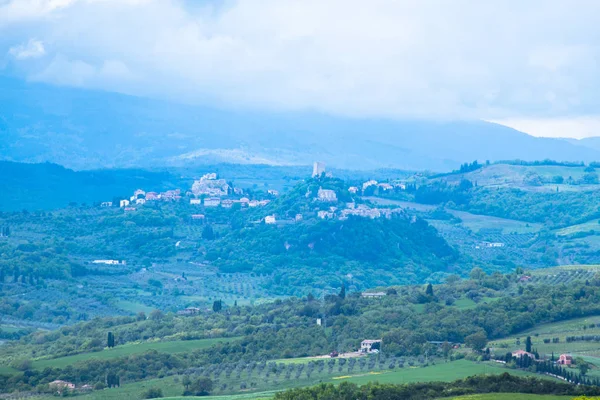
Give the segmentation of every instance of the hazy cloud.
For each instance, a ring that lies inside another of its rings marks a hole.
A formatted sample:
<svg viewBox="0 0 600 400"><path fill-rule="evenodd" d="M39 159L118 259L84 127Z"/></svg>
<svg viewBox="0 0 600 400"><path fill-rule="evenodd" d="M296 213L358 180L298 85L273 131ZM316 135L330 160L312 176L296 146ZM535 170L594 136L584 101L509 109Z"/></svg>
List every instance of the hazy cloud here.
<svg viewBox="0 0 600 400"><path fill-rule="evenodd" d="M10 48L8 53L13 57L18 60L24 60L28 59L37 58L44 56L46 52L43 43L40 41L35 39L31 39L25 44L18 45Z"/></svg>
<svg viewBox="0 0 600 400"><path fill-rule="evenodd" d="M420 0L408 1L374 0L276 0L234 1L118 0L0 0L0 42L13 57L12 67L37 80L197 102L210 101L229 105L291 109L315 109L327 112L356 115L504 119L528 119L567 118L594 114L600 105L599 88L600 27L597 23L600 1L520 1ZM41 63L11 53L25 42L29 47L34 36L46 54Z"/></svg>

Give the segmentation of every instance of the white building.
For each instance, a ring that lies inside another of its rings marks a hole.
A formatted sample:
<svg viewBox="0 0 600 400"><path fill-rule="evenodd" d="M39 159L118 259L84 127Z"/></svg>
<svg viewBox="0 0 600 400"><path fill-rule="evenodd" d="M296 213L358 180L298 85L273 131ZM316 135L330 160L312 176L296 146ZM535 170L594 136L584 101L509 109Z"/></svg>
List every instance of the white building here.
<svg viewBox="0 0 600 400"><path fill-rule="evenodd" d="M220 205L221 201L219 198L205 198L204 201L204 206L207 207L217 207Z"/></svg>
<svg viewBox="0 0 600 400"><path fill-rule="evenodd" d="M135 203L141 205L145 204L146 200L143 198L139 198L137 199L136 199Z"/></svg>
<svg viewBox="0 0 600 400"><path fill-rule="evenodd" d="M190 204L193 205L200 205L201 203L201 199L197 199L193 198L195 199L190 199Z"/></svg>
<svg viewBox="0 0 600 400"><path fill-rule="evenodd" d="M336 202L337 200L337 196L334 190L326 189L319 188L317 195L319 201L332 202Z"/></svg>
<svg viewBox="0 0 600 400"><path fill-rule="evenodd" d="M274 215L269 215L271 216L266 216L264 219L265 224L274 224L276 223L276 219Z"/></svg>
<svg viewBox="0 0 600 400"><path fill-rule="evenodd" d="M92 263L95 264L115 265L126 265L126 261L125 260L121 261L117 260L93 260Z"/></svg>
<svg viewBox="0 0 600 400"><path fill-rule="evenodd" d="M373 186L378 184L379 183L375 180L370 180L368 181L363 183L362 186L363 191L367 189L368 187Z"/></svg>
<svg viewBox="0 0 600 400"><path fill-rule="evenodd" d="M276 190L270 189L268 190L268 194L269 194L273 196L278 196L279 194L280 193Z"/></svg>
<svg viewBox="0 0 600 400"><path fill-rule="evenodd" d="M140 196L144 196L145 198L146 193L145 191L141 189L137 189L134 193L134 197L137 198Z"/></svg>
<svg viewBox="0 0 600 400"><path fill-rule="evenodd" d="M322 175L325 171L325 163L321 162L314 162L313 167L312 177L318 177Z"/></svg>
<svg viewBox="0 0 600 400"><path fill-rule="evenodd" d="M356 194L358 191L358 187L354 186L352 186L348 188L348 191L353 194Z"/></svg>
<svg viewBox="0 0 600 400"><path fill-rule="evenodd" d="M113 203L111 202L102 202L101 205L101 207L112 207Z"/></svg>
<svg viewBox="0 0 600 400"><path fill-rule="evenodd" d="M362 340L361 345L360 352L365 353L370 353L374 351L373 347L380 347L381 345L382 340Z"/></svg>
<svg viewBox="0 0 600 400"><path fill-rule="evenodd" d="M384 292L363 292L362 294L361 292L361 297L366 298L378 298L386 296L386 293Z"/></svg>
<svg viewBox="0 0 600 400"><path fill-rule="evenodd" d="M334 213L326 211L318 211L317 216L321 219L330 219L334 218Z"/></svg>

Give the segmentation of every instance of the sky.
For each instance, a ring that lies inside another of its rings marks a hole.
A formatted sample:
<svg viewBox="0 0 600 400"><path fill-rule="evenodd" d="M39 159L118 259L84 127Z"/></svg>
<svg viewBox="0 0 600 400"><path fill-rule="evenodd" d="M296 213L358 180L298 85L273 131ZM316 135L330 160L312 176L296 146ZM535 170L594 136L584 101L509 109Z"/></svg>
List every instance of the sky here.
<svg viewBox="0 0 600 400"><path fill-rule="evenodd" d="M0 0L0 74L16 76L27 80L219 106L284 110L312 110L345 116L403 118L481 119L505 124L537 136L580 137L600 135L600 28L600 2L595 0L485 0L239 0Z"/></svg>

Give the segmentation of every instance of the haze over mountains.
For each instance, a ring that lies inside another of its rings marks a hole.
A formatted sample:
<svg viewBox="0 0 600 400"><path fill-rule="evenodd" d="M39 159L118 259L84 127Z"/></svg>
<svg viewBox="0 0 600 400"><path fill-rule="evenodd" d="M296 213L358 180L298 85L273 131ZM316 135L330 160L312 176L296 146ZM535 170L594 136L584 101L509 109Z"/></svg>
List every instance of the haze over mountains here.
<svg viewBox="0 0 600 400"><path fill-rule="evenodd" d="M76 169L89 169L121 167L179 166L189 164L222 162L285 165L307 165L317 158L335 167L354 169L397 168L412 170L450 170L469 160L495 160L518 159L529 160L552 159L568 161L585 161L600 160L600 149L595 138L577 141L534 137L507 127L482 121L448 121L357 119L309 112L286 112L223 110L179 104L113 93L58 87L20 81L5 77L0 79L0 152L1 159L22 162L52 162Z"/></svg>

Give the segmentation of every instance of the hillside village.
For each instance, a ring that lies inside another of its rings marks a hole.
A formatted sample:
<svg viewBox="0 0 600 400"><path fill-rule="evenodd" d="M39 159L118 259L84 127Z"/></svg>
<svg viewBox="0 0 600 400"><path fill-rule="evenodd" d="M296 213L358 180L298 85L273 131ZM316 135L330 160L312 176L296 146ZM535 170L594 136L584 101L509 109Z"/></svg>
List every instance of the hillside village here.
<svg viewBox="0 0 600 400"><path fill-rule="evenodd" d="M147 191L143 189L138 189L128 198L120 200L118 206L126 212L136 211L136 207L153 202L173 202L188 201L190 205L208 208L219 208L228 209L238 206L242 208L250 208L265 207L280 195L278 191L271 188L257 198L250 198L244 189L234 186L225 179L218 176L217 173L211 172L194 181L191 187L184 194L180 189L168 190L163 192ZM320 187L314 197L307 191L306 198L313 201L315 205L316 217L325 220L337 219L342 221L354 216L375 219L383 217L388 218L403 212L402 208L376 207L366 204L356 202L364 195L371 195L376 191L384 192L396 190L406 190L406 183L398 181L390 183L373 180L368 180L357 186L349 186L343 190L356 199L348 202L341 202L335 190ZM312 178L317 181L333 178L332 174L326 171L326 165L321 162L315 162L313 166ZM274 225L283 222L274 214L264 216L260 221L270 225ZM286 219L285 222L299 222L305 219L302 213L297 213L292 220ZM113 202L101 202L100 207L111 207L116 206ZM205 219L203 214L192 214L191 218L195 220ZM327 209L321 209L323 205L328 205Z"/></svg>

